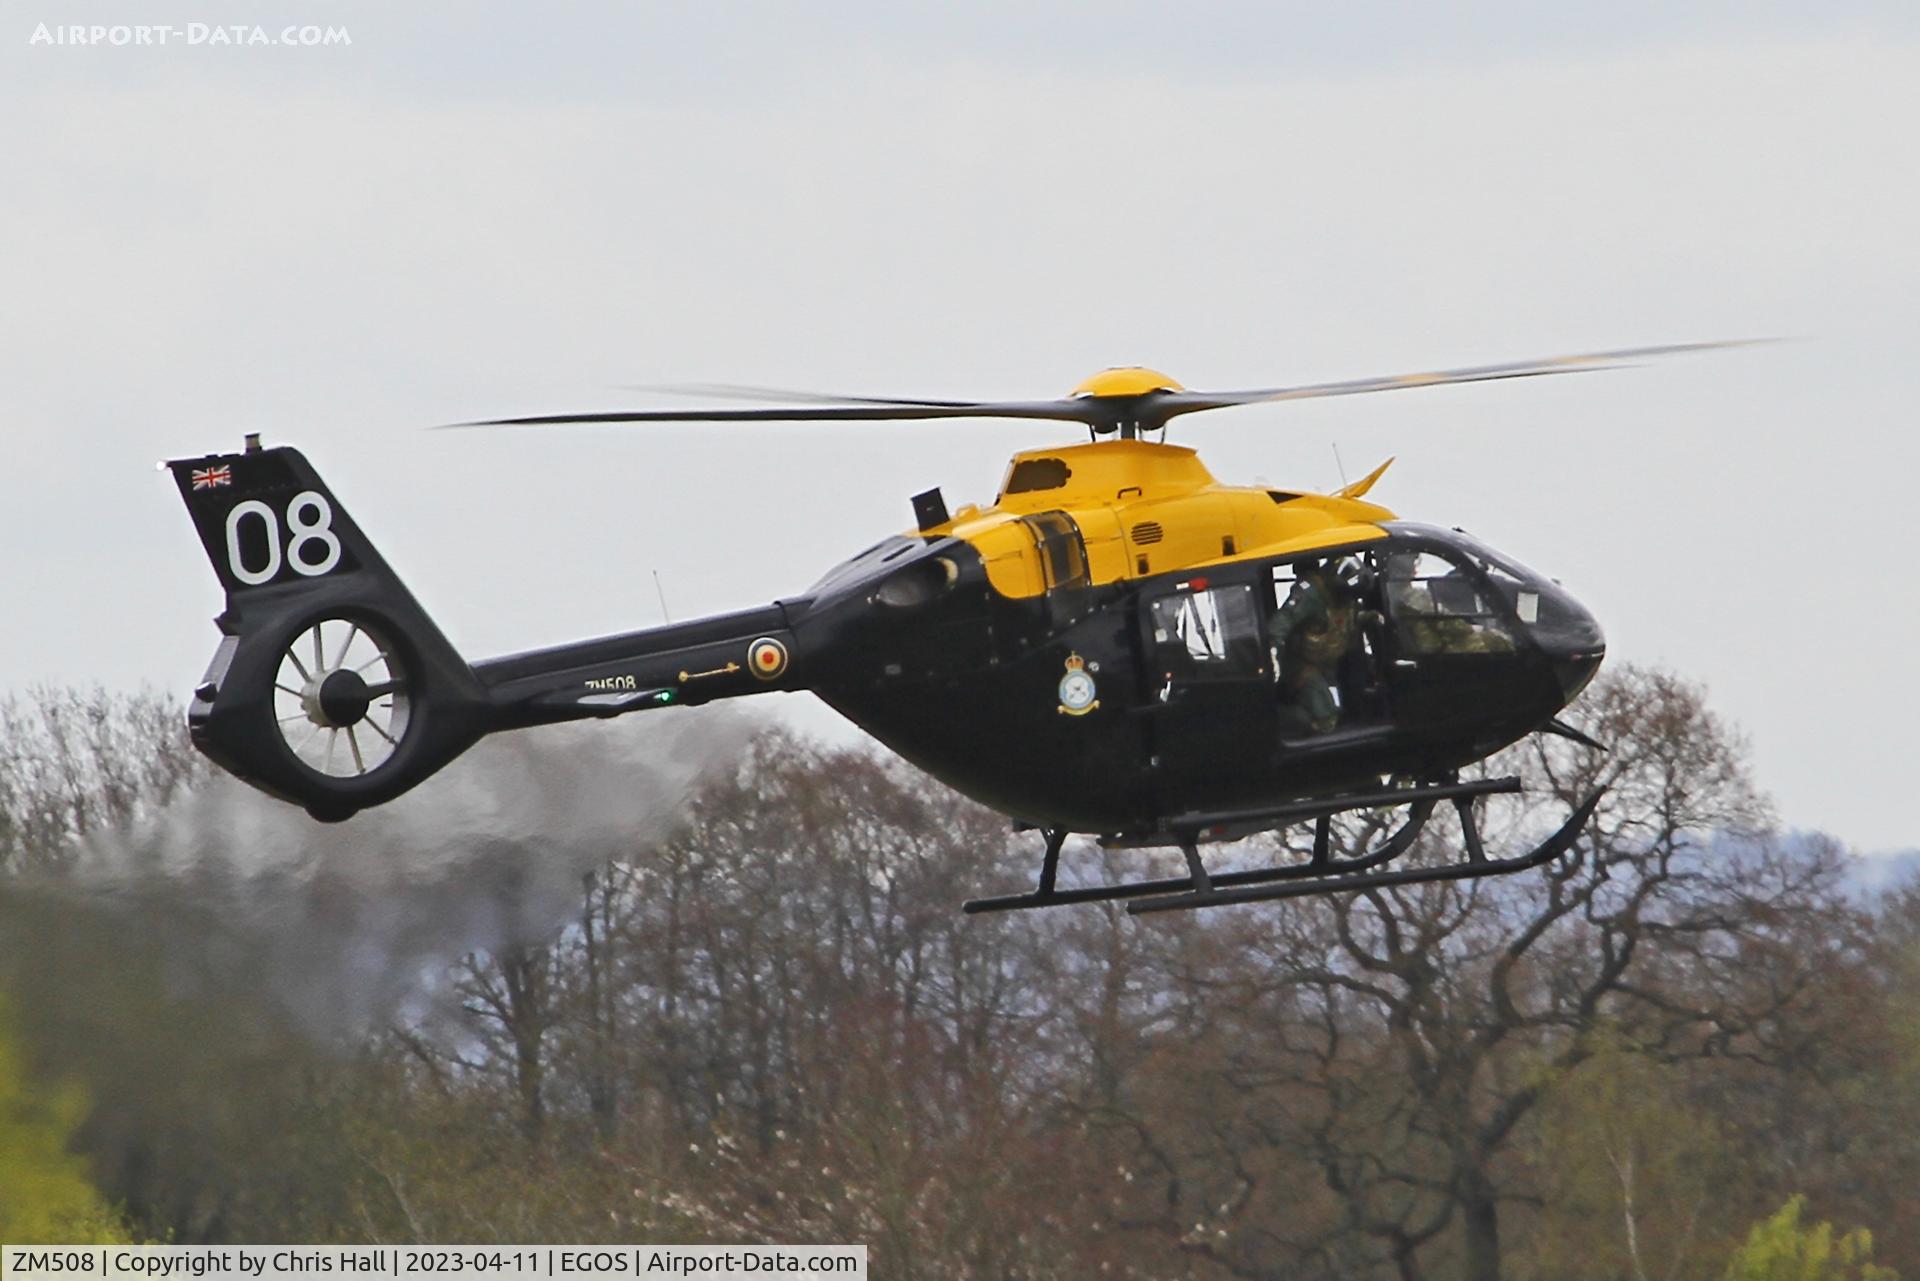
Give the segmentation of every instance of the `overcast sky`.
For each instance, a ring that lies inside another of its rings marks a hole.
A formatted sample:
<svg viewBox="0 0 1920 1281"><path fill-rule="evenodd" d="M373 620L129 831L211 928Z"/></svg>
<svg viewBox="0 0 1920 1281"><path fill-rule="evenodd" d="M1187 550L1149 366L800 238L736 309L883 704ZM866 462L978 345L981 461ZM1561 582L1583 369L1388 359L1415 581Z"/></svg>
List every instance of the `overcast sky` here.
<svg viewBox="0 0 1920 1281"><path fill-rule="evenodd" d="M1603 619L1614 659L1666 664L1709 685L1714 705L1744 728L1782 818L1874 851L1920 845L1910 779L1919 615L1906 478L1920 343L1920 10L1908 4L1340 4L695 4L24 3L1 21L0 394L8 412L0 689L50 681L188 689L214 646L218 590L158 459L235 447L246 430L303 448L457 643L475 657L658 622L657 570L676 618L795 593L833 562L909 522L908 494L939 483L951 502L989 501L1008 452L1074 434L1041 424L420 431L450 419L643 404L620 384L727 381L929 396L1054 396L1105 365L1146 362L1197 388L1275 385L1639 344L1770 334L1798 340L1613 373L1226 411L1175 425L1222 479L1324 487L1398 454L1374 497L1410 518L1460 526L1562 580ZM352 43L318 48L187 44L189 23L343 27ZM46 45L39 24L171 25L167 46ZM779 699L810 728L828 715Z"/></svg>

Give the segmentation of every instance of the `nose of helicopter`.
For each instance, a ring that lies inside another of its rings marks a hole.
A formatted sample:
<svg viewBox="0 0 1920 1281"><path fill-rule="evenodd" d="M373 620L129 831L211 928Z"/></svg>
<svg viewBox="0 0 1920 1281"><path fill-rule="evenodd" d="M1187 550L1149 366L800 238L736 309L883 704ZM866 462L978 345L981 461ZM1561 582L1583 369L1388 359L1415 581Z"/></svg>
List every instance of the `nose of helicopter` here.
<svg viewBox="0 0 1920 1281"><path fill-rule="evenodd" d="M1562 589L1552 588L1541 593L1537 615L1529 624L1537 643L1551 662L1563 695L1563 706L1577 697L1594 677L1604 659L1606 648L1604 635L1596 619L1586 608Z"/></svg>
<svg viewBox="0 0 1920 1281"><path fill-rule="evenodd" d="M1564 704L1572 702L1584 689L1597 672L1606 655L1603 646L1564 656L1555 656L1554 669L1564 695Z"/></svg>

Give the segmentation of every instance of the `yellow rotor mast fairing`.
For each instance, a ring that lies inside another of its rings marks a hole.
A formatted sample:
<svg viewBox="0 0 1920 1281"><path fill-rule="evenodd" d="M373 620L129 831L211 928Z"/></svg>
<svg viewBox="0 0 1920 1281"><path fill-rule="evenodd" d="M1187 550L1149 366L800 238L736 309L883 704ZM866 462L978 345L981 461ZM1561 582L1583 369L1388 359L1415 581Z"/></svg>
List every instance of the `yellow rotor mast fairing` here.
<svg viewBox="0 0 1920 1281"><path fill-rule="evenodd" d="M1186 390L1181 384L1164 374L1151 369L1136 366L1109 368L1084 380L1069 394L1074 397L1133 397L1155 392L1178 392Z"/></svg>

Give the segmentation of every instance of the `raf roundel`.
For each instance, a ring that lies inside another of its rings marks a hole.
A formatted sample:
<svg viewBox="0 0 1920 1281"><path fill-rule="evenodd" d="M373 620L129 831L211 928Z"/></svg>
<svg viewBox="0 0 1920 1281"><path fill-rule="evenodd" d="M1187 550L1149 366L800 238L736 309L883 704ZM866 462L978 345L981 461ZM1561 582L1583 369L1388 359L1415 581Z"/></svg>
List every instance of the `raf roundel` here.
<svg viewBox="0 0 1920 1281"><path fill-rule="evenodd" d="M751 643L748 652L748 666L755 677L764 680L774 680L784 673L788 665L789 657L787 647L780 641L773 638L760 638Z"/></svg>

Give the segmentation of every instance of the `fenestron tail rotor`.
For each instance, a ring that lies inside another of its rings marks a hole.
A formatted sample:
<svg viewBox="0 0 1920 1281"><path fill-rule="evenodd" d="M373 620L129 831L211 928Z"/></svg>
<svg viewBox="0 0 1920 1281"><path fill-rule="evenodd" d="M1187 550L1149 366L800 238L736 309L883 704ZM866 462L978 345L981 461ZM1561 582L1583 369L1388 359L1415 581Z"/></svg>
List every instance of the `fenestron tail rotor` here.
<svg viewBox="0 0 1920 1281"><path fill-rule="evenodd" d="M491 728L493 711L487 690L304 456L290 447L262 448L251 438L240 452L171 460L168 466L223 589L226 605L216 620L223 638L187 710L194 745L244 780L332 822L399 796L459 754Z"/></svg>
<svg viewBox="0 0 1920 1281"><path fill-rule="evenodd" d="M335 616L316 620L286 644L274 680L274 710L279 736L302 765L331 779L355 778L376 772L395 754L408 732L410 714L409 675L398 651L380 628L363 621Z"/></svg>
<svg viewBox="0 0 1920 1281"><path fill-rule="evenodd" d="M1766 340L1733 340L1626 348L1524 361L1321 383L1231 391L1194 391L1156 371L1136 366L1108 370L1089 379L1066 398L1029 401L955 401L836 395L711 384L656 389L678 393L732 399L782 399L801 403L775 407L732 409L656 409L525 416L456 424L460 427L614 423L883 421L976 418L1056 420L1081 423L1095 436L1116 434L1125 439L1163 429L1172 418L1206 410L1258 404L1474 382L1505 380L1628 367L1645 359L1746 345Z"/></svg>

